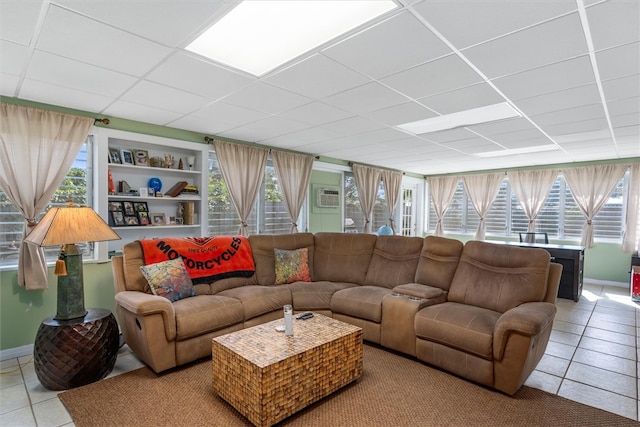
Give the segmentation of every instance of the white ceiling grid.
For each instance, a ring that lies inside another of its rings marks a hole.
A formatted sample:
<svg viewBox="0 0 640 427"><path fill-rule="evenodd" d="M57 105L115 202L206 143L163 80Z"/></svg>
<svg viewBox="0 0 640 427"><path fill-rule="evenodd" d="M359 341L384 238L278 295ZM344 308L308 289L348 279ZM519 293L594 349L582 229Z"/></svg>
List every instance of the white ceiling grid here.
<svg viewBox="0 0 640 427"><path fill-rule="evenodd" d="M184 47L238 3L234 0L132 1L0 0L0 95L19 98L219 136L426 175L488 169L634 157L640 157L640 1L636 0L399 0L397 9L258 78L187 52ZM420 135L400 131L396 125L508 101L525 117ZM550 145L559 147L554 151L480 159L477 153Z"/></svg>

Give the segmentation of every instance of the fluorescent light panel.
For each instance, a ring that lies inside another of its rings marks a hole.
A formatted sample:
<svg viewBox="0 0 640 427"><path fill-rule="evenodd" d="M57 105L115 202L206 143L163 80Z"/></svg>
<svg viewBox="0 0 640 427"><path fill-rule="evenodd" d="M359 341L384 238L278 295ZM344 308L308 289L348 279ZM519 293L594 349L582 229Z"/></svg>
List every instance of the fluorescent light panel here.
<svg viewBox="0 0 640 427"><path fill-rule="evenodd" d="M396 3L390 0L320 1L274 1L262 0L260 1L243 1L185 48L186 49L235 68L260 76L312 49L373 19L397 7Z"/></svg>
<svg viewBox="0 0 640 427"><path fill-rule="evenodd" d="M507 119L522 116L509 103L504 102L487 106L426 119L399 125L396 127L417 134L422 134L453 129L461 127Z"/></svg>
<svg viewBox="0 0 640 427"><path fill-rule="evenodd" d="M500 150L488 152L475 153L475 156L483 158L500 157L505 156L534 153L558 150L560 148L553 144L548 144L546 145L541 145L535 146L525 147L514 149L510 149Z"/></svg>

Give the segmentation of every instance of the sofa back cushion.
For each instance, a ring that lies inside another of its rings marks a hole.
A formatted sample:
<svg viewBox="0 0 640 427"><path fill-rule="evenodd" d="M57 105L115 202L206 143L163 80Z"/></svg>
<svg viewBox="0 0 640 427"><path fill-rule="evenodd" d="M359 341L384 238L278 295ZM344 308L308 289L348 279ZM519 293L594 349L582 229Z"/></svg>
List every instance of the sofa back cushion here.
<svg viewBox="0 0 640 427"><path fill-rule="evenodd" d="M377 237L375 246L366 274L364 284L380 286L390 288L400 285L413 282L417 265L423 245L423 239L418 237L394 236L383 235Z"/></svg>
<svg viewBox="0 0 640 427"><path fill-rule="evenodd" d="M377 236L372 234L319 232L315 234L313 277L314 281L330 281L363 284L376 242Z"/></svg>
<svg viewBox="0 0 640 427"><path fill-rule="evenodd" d="M448 295L448 301L472 305L488 309L502 313L525 302L534 302L543 301L546 293L547 280L550 263L550 256L548 252L542 249L534 248L527 248L477 241L470 241L465 244L460 261L456 270Z"/></svg>
<svg viewBox="0 0 640 427"><path fill-rule="evenodd" d="M277 235L267 234L249 235L249 240L253 254L255 265L255 276L257 284L270 286L275 284L276 280L275 267L275 249L293 250L303 248L308 248L308 254L309 270L313 280L314 237L312 233L297 233L293 234L283 234Z"/></svg>
<svg viewBox="0 0 640 427"><path fill-rule="evenodd" d="M420 259L415 272L415 282L421 284L436 287L445 290L449 289L458 265L464 246L462 242L458 240L436 236L429 236L424 239Z"/></svg>

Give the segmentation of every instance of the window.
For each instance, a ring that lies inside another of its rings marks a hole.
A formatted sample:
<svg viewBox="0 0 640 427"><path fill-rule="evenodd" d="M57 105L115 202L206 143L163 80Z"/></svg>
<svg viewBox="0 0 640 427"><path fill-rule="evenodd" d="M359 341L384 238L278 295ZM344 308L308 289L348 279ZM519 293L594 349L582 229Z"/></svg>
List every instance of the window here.
<svg viewBox="0 0 640 427"><path fill-rule="evenodd" d="M40 218L52 207L64 206L67 201L73 201L76 205L93 206L93 201L89 195L93 194L93 174L92 159L93 137L90 135L82 147L72 166L42 214ZM24 224L24 219L22 215L12 204L5 193L0 188L0 267L17 267L18 256ZM82 250L85 259L94 257L94 243L83 243L78 245ZM48 263L56 260L60 247L45 247L45 253Z"/></svg>
<svg viewBox="0 0 640 427"><path fill-rule="evenodd" d="M559 175L556 179L542 209L537 218L537 232L547 232L549 237L559 239L580 240L585 220L563 176ZM487 236L513 236L520 232L526 232L528 227L528 219L509 183L507 176L502 183L498 194L486 219ZM606 204L593 219L595 237L599 239L622 239L624 223L624 198L628 184L628 171L609 197ZM479 218L468 198L461 180L460 180L452 201L443 219L443 227L446 232L466 234L474 233L479 222ZM430 232L434 231L437 220L430 197L428 224Z"/></svg>
<svg viewBox="0 0 640 427"><path fill-rule="evenodd" d="M362 232L365 222L365 218L361 208L354 175L350 172L344 172L344 205L345 209L344 216L345 220L344 227L344 231L357 233ZM372 232L376 232L381 227L385 225L389 225L386 196L382 180L380 179L376 199L372 216Z"/></svg>
<svg viewBox="0 0 640 427"><path fill-rule="evenodd" d="M269 159L266 166L264 178L257 198L248 219L249 234L285 234L291 231L291 220L288 214L272 161ZM213 236L218 235L232 235L238 233L240 225L239 216L228 192L227 186L224 180L214 151L210 151L209 155L208 210L208 234ZM306 211L304 207L297 222L299 231L305 229L300 225L305 223Z"/></svg>

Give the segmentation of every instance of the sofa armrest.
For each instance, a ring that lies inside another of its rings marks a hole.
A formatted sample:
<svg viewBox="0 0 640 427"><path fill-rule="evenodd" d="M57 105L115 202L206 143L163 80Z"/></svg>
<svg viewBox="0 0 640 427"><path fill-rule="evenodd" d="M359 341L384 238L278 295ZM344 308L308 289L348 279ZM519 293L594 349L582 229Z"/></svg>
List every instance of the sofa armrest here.
<svg viewBox="0 0 640 427"><path fill-rule="evenodd" d="M539 334L552 324L557 309L555 305L547 302L529 302L520 305L503 313L496 323L494 331L493 350L494 359L501 360L503 356L505 345L511 333L516 333L527 336L535 336Z"/></svg>
<svg viewBox="0 0 640 427"><path fill-rule="evenodd" d="M166 298L137 291L122 291L115 294L115 303L132 314L143 317L155 314L161 314L163 319L165 334L168 341L174 341L176 338L176 325L174 308L171 302Z"/></svg>

